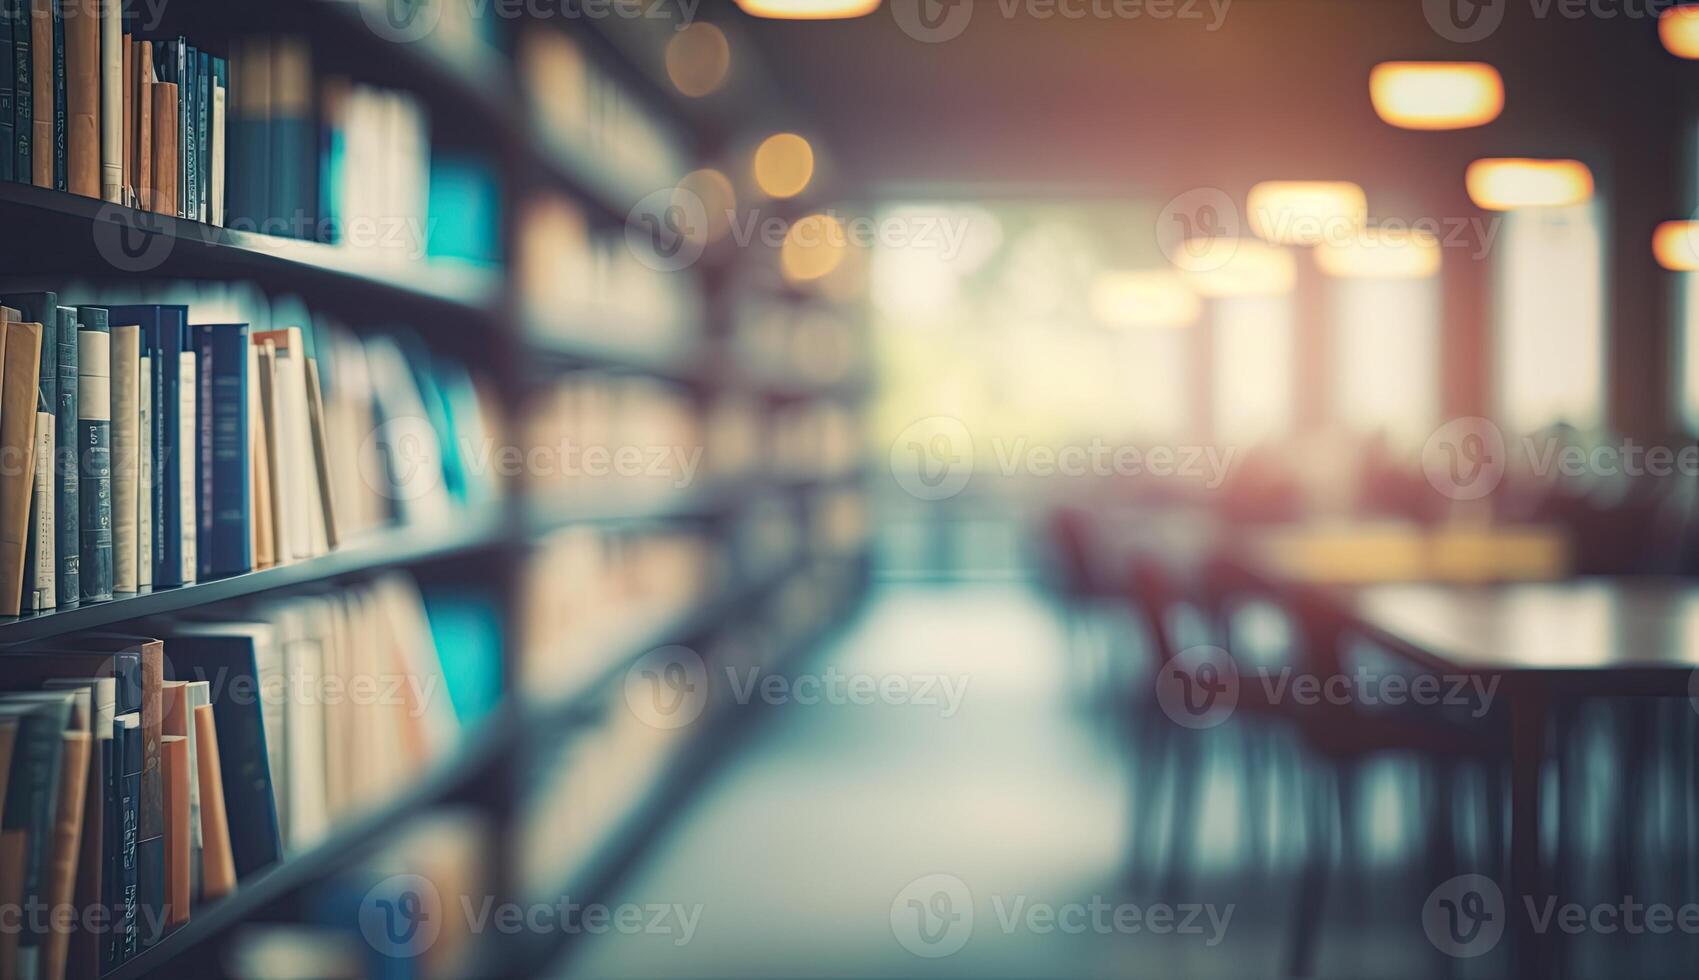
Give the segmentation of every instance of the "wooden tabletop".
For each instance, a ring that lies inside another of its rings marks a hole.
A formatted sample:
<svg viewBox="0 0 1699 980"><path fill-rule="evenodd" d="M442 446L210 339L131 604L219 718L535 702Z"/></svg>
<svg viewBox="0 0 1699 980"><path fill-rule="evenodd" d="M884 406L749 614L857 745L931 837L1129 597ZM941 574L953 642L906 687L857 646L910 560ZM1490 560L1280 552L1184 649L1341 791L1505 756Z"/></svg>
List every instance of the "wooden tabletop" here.
<svg viewBox="0 0 1699 980"><path fill-rule="evenodd" d="M1616 578L1494 585L1388 584L1341 590L1341 601L1358 624L1468 670L1578 672L1651 670L1690 672L1699 667L1699 583L1675 579Z"/></svg>

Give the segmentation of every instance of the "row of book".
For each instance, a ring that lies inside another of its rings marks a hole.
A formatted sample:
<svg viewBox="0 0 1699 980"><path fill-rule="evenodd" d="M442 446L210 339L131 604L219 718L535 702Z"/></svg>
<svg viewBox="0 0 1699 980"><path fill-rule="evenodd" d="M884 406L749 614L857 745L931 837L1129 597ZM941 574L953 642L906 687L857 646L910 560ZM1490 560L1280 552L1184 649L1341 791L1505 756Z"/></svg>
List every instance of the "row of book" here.
<svg viewBox="0 0 1699 980"><path fill-rule="evenodd" d="M440 656L423 598L411 581L393 577L356 588L256 607L241 621L169 622L154 636L86 635L4 653L0 697L0 789L6 861L0 863L0 899L23 909L52 908L55 916L25 917L21 929L0 936L0 971L19 978L93 977L125 961L191 919L197 908L239 889L241 880L322 839L334 822L386 800L454 745L460 726L443 669L453 650Z"/></svg>
<svg viewBox="0 0 1699 980"><path fill-rule="evenodd" d="M799 310L794 303L748 304L735 319L730 345L737 363L756 377L794 379L823 384L845 381L865 369L864 334L851 319L834 310L810 304Z"/></svg>
<svg viewBox="0 0 1699 980"><path fill-rule="evenodd" d="M527 30L519 40L518 72L534 118L558 145L572 148L575 156L617 177L629 189L631 202L652 191L673 186L684 176L686 156L676 135L593 59L577 38L549 23Z"/></svg>
<svg viewBox="0 0 1699 980"><path fill-rule="evenodd" d="M220 225L224 219L229 71L227 59L193 47L183 38L140 40L125 29L141 20L140 7L115 0L8 0L0 9L0 151L0 178Z"/></svg>
<svg viewBox="0 0 1699 980"><path fill-rule="evenodd" d="M626 241L626 231L594 228L581 207L562 194L542 194L530 200L524 208L516 264L521 293L535 321L569 336L575 331L589 332L593 340L603 339L609 332L605 321L616 321L620 343L638 350L678 348L695 342L701 335L700 311L704 301L698 277L677 273L669 263L659 266L650 254ZM689 253L681 252L672 260L684 268Z"/></svg>
<svg viewBox="0 0 1699 980"><path fill-rule="evenodd" d="M344 246L401 260L441 257L489 264L498 258L500 200L492 166L474 156L446 152L433 163L427 114L417 98L328 74L318 77L307 41L293 36L241 38L209 48L182 37L146 40L128 31L147 21L141 4L116 0L7 0L0 4L0 178L55 189L180 218ZM426 221L432 197L439 199L436 221Z"/></svg>
<svg viewBox="0 0 1699 980"><path fill-rule="evenodd" d="M38 292L0 296L0 549L0 615L45 610L237 574L325 554L346 538L387 523L446 519L455 502L476 496L473 479L458 466L454 433L480 427L481 410L469 376L384 336L361 342L335 330L325 339L339 368L327 385L312 331L293 325L255 331L246 323L194 324L187 305L60 305L58 293Z"/></svg>

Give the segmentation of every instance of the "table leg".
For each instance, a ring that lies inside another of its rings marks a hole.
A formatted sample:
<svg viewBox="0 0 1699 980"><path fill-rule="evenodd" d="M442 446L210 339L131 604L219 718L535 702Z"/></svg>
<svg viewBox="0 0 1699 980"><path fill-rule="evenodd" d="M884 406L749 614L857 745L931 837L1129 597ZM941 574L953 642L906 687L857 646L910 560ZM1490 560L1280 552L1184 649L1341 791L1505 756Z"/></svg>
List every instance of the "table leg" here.
<svg viewBox="0 0 1699 980"><path fill-rule="evenodd" d="M1549 693L1537 682L1521 685L1512 695L1512 769L1510 846L1511 857L1510 884L1506 898L1506 913L1511 919L1517 976L1531 980L1549 980L1550 951L1545 947L1546 938L1535 933L1533 921L1526 911L1524 896L1532 896L1537 905L1545 895L1540 841L1541 803L1541 775L1546 753L1545 735L1550 705Z"/></svg>

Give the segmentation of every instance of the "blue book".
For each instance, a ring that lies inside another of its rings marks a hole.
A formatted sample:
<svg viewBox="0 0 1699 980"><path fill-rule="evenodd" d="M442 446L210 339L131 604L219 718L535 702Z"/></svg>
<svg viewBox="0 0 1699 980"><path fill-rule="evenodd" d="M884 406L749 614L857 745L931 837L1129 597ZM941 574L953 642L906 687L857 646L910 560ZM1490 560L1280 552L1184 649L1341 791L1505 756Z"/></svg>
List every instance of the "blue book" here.
<svg viewBox="0 0 1699 980"><path fill-rule="evenodd" d="M83 306L77 308L80 321L78 367L79 407L77 444L79 453L80 555L81 594L84 601L111 600L114 580L110 432L110 324L107 308Z"/></svg>
<svg viewBox="0 0 1699 980"><path fill-rule="evenodd" d="M53 32L53 49L52 53L54 86L53 100L54 122L53 128L54 188L62 192L68 190L67 151L68 118L66 84L65 43L62 0L52 0Z"/></svg>
<svg viewBox="0 0 1699 980"><path fill-rule="evenodd" d="M15 177L19 183L30 184L33 180L33 122L34 104L33 81L33 38L31 0L6 0L13 8L15 91L14 123L16 140L15 153Z"/></svg>
<svg viewBox="0 0 1699 980"><path fill-rule="evenodd" d="M197 437L198 446L197 531L200 581L252 570L251 519L251 432L248 406L250 327L246 324L197 325L191 328L198 356Z"/></svg>
<svg viewBox="0 0 1699 980"><path fill-rule="evenodd" d="M183 544L180 497L180 475L176 453L181 420L179 374L182 353L194 351L188 340L187 306L159 305L114 306L110 314L122 322L139 324L141 334L140 347L143 355L150 358L154 422L150 445L139 449L150 454L153 477L152 496L141 504L151 522L154 546L153 589L181 586L186 580L182 573Z"/></svg>
<svg viewBox="0 0 1699 980"><path fill-rule="evenodd" d="M140 839L140 802L144 751L139 712L123 718L122 745L113 746L120 761L115 777L118 818L114 831L117 897L114 912L120 915L119 944L116 956L120 962L134 957L143 949L141 916L139 847Z"/></svg>
<svg viewBox="0 0 1699 980"><path fill-rule="evenodd" d="M0 827L7 835L18 834L26 841L22 869L12 869L22 883L21 900L26 903L47 902L52 898L46 885L51 875L52 832L40 832L54 825L64 734L69 723L72 699L70 692L60 692L61 698L40 691L0 697L0 717L14 717L18 722L10 768L8 792L0 818ZM18 975L31 975L47 939L45 923L25 917L12 925L18 949L13 955Z"/></svg>
<svg viewBox="0 0 1699 980"><path fill-rule="evenodd" d="M198 63L196 74L196 142L197 176L196 199L198 205L197 218L204 222L210 220L210 189L212 108L211 103L211 57L205 50L197 51Z"/></svg>
<svg viewBox="0 0 1699 980"><path fill-rule="evenodd" d="M0 180L10 181L15 179L15 153L10 150L16 139L15 119L16 105L16 54L14 46L17 5L21 0L0 0Z"/></svg>
<svg viewBox="0 0 1699 980"><path fill-rule="evenodd" d="M214 623L195 629L185 625L181 634L166 637L166 656L178 681L209 681L234 867L239 880L276 863L283 854L267 745L263 707L269 699L257 695L261 688L261 654L254 632L231 626L227 632Z"/></svg>
<svg viewBox="0 0 1699 980"><path fill-rule="evenodd" d="M181 176L184 196L181 200L182 215L192 220L199 220L199 160L198 141L199 117L198 50L179 39L181 112L186 126L181 135L184 152Z"/></svg>
<svg viewBox="0 0 1699 980"><path fill-rule="evenodd" d="M75 309L61 306L57 308L58 378L58 406L56 416L56 495L55 499L58 608L69 608L80 604L80 481L78 465L77 438L79 424L79 334Z"/></svg>

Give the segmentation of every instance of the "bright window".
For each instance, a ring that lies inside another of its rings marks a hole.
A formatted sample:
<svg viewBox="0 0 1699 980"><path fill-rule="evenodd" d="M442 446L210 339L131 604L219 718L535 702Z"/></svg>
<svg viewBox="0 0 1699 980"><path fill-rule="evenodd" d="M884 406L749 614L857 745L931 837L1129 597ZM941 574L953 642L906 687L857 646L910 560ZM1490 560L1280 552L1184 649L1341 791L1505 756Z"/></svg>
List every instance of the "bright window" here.
<svg viewBox="0 0 1699 980"><path fill-rule="evenodd" d="M1329 282L1333 293L1332 368L1335 418L1358 433L1385 432L1397 441L1421 443L1439 422L1439 279L1431 277L1418 279L1340 279Z"/></svg>
<svg viewBox="0 0 1699 980"><path fill-rule="evenodd" d="M1604 424L1603 284L1600 207L1597 200L1569 207L1506 211L1500 232L1494 368L1500 420L1515 432L1528 432L1562 420L1585 430Z"/></svg>
<svg viewBox="0 0 1699 980"><path fill-rule="evenodd" d="M1295 325L1291 294L1221 298L1214 303L1213 402L1215 441L1223 445L1246 445L1289 433L1294 415Z"/></svg>

